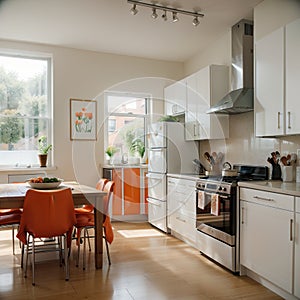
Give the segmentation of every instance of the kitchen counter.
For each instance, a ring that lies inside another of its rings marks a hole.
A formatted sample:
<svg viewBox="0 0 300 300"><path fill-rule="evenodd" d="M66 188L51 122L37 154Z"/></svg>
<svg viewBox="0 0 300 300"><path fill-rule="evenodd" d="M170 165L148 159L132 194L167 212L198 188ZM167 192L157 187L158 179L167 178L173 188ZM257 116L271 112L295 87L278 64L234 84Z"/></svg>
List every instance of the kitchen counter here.
<svg viewBox="0 0 300 300"><path fill-rule="evenodd" d="M183 173L185 174L171 173L167 173L167 177L168 176L176 178L191 180L197 180L201 178L204 178L202 177L206 175L193 174L189 174Z"/></svg>
<svg viewBox="0 0 300 300"><path fill-rule="evenodd" d="M135 164L137 165L133 164L104 164L106 165L102 165L99 167L108 169L123 168L136 168L147 169L148 167L148 165L146 164Z"/></svg>
<svg viewBox="0 0 300 300"><path fill-rule="evenodd" d="M243 187L257 189L270 192L280 193L295 196L300 197L300 183L292 182L272 181L242 181L237 183L239 187Z"/></svg>

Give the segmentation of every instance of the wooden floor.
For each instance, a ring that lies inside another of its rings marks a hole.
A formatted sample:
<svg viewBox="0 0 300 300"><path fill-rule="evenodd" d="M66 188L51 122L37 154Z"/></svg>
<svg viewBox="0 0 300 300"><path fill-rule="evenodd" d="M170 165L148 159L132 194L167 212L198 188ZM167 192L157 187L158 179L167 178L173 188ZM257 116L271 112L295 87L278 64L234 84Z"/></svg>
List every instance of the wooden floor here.
<svg viewBox="0 0 300 300"><path fill-rule="evenodd" d="M102 270L95 270L92 252L88 256L88 266L85 271L75 267L75 260L76 248L74 243L71 261L71 277L69 282L64 281L64 269L60 268L57 261L44 261L39 263L36 268L36 287L31 286L31 271L24 279L20 265L20 251L14 256L12 255L11 236L11 230L0 231L0 299L73 299L149 299L153 300L170 299L282 299L249 278L236 276L207 259L196 250L169 235L164 234L145 223L119 223L113 223L115 235L115 239L110 249L111 253L112 265L108 266L106 254L104 256L104 265Z"/></svg>

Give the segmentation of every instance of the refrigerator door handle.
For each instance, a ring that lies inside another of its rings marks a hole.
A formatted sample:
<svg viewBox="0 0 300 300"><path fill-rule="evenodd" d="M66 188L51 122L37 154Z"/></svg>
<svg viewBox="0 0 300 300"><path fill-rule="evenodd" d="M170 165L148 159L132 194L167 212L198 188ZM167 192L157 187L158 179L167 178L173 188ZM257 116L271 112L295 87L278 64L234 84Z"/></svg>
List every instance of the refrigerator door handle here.
<svg viewBox="0 0 300 300"><path fill-rule="evenodd" d="M161 205L162 204L158 201L152 200L151 198L147 198L147 202L156 206L160 207Z"/></svg>

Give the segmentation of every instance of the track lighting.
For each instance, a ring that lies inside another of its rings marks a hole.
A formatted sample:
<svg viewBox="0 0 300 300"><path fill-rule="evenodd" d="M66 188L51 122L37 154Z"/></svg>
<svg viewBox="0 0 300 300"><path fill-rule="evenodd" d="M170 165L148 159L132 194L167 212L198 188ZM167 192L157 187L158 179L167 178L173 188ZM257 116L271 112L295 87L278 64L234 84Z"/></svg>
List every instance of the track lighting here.
<svg viewBox="0 0 300 300"><path fill-rule="evenodd" d="M195 27L199 25L200 21L199 23L198 17L195 17L192 23Z"/></svg>
<svg viewBox="0 0 300 300"><path fill-rule="evenodd" d="M172 22L176 22L179 21L178 14L182 14L192 16L194 17L192 23L195 27L199 25L200 23L199 19L200 17L204 17L204 14L193 11L188 11L179 9L156 4L139 1L133 0L128 0L126 1L134 6L130 9L130 12L135 16L138 12L139 11L135 8L138 6L142 6L147 7L152 9L152 12L151 17L156 20L158 16L157 11L158 10L159 10L163 11L162 15L162 19L167 22L167 12L172 12Z"/></svg>
<svg viewBox="0 0 300 300"><path fill-rule="evenodd" d="M178 21L179 20L177 16L177 13L175 12L171 13L173 14L173 17L172 22L174 23Z"/></svg>
<svg viewBox="0 0 300 300"><path fill-rule="evenodd" d="M156 19L158 16L156 12L156 8L154 8L152 9L152 13L151 17L154 19Z"/></svg>
<svg viewBox="0 0 300 300"><path fill-rule="evenodd" d="M133 6L130 11L132 15L136 15L138 12L138 10L136 8L136 4L133 4Z"/></svg>
<svg viewBox="0 0 300 300"><path fill-rule="evenodd" d="M167 21L167 14L166 10L164 10L162 15L162 19L165 21Z"/></svg>

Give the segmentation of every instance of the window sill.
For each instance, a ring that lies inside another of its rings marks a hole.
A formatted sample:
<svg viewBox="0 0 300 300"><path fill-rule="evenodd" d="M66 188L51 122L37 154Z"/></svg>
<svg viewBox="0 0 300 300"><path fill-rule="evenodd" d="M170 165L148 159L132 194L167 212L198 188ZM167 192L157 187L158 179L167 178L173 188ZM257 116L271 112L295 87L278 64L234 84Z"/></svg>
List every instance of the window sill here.
<svg viewBox="0 0 300 300"><path fill-rule="evenodd" d="M12 173L10 174L17 173L23 173L21 174L30 173L38 173L42 171L53 171L57 169L57 167L55 166L51 167L28 167L30 168L22 167L0 167L0 173Z"/></svg>

